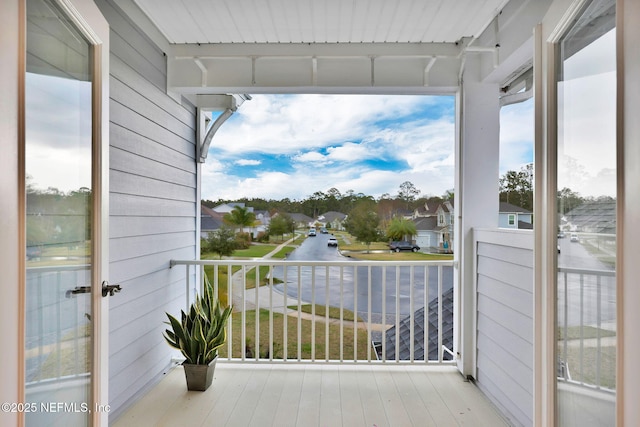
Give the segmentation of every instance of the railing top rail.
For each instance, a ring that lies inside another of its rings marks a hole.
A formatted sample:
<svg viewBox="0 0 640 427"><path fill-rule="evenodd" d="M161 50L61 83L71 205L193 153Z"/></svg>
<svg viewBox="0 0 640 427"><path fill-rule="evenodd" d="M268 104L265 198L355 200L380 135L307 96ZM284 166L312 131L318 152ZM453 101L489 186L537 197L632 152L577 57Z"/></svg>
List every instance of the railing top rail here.
<svg viewBox="0 0 640 427"><path fill-rule="evenodd" d="M236 265L241 264L253 266L264 265L271 265L276 266L280 265L287 266L297 265L312 266L355 266L353 265L365 266L454 266L454 260L420 261L421 260L410 261L377 261L361 260L339 261L290 260L266 258L252 258L250 259L235 259L213 260L171 260L170 265L172 267L176 265Z"/></svg>
<svg viewBox="0 0 640 427"><path fill-rule="evenodd" d="M91 264L71 264L67 265L42 266L27 266L27 271L32 272L38 272L42 273L49 272L75 271L87 270L91 268Z"/></svg>
<svg viewBox="0 0 640 427"><path fill-rule="evenodd" d="M606 276L615 277L616 273L615 270L593 269L578 268L568 267L558 267L558 271L561 272L577 274L586 274L593 275Z"/></svg>

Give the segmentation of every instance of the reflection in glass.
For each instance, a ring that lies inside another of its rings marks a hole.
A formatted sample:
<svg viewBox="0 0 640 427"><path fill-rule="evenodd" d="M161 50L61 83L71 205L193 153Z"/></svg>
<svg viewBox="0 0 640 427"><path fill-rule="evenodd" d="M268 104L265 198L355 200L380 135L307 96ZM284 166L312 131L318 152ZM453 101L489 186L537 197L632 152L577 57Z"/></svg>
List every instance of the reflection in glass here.
<svg viewBox="0 0 640 427"><path fill-rule="evenodd" d="M77 286L91 286L92 126L92 90L90 60L91 47L74 25L53 3L47 0L27 0L27 72L25 78L25 136L27 273L26 278L26 401L37 404L38 412L26 414L27 425L86 425L89 421L88 405L90 401L91 308L90 293L73 293ZM64 404L54 411L40 410L52 402Z"/></svg>
<svg viewBox="0 0 640 427"><path fill-rule="evenodd" d="M614 0L595 0L589 2L560 43L557 91L558 105L558 268L557 291L557 374L558 420L560 425L615 426L616 292L616 143L615 4Z"/></svg>

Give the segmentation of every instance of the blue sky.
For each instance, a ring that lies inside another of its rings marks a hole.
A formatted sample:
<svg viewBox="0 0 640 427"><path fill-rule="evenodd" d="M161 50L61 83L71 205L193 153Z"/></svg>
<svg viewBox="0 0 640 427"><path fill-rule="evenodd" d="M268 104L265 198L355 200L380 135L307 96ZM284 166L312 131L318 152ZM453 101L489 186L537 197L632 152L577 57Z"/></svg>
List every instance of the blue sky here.
<svg viewBox="0 0 640 427"><path fill-rule="evenodd" d="M454 97L347 95L255 95L252 100L246 101L220 129L213 139L203 171L203 199L250 197L303 199L317 191L326 191L334 186L343 193L350 190L378 197L386 192L395 196L401 183L410 180L425 194L440 195L454 186Z"/></svg>
<svg viewBox="0 0 640 427"><path fill-rule="evenodd" d="M344 193L349 190L378 197L385 193L396 195L402 182L409 180L425 195L439 196L454 187L455 100L453 96L312 95L255 95L252 100L246 101L220 129L212 141L203 173L202 198L211 200L255 197L300 200L318 191L325 192L333 187ZM526 125L503 128L504 138L509 141L501 160L505 168L518 168L532 160L531 133L527 134ZM510 114L517 116L521 107L515 107Z"/></svg>

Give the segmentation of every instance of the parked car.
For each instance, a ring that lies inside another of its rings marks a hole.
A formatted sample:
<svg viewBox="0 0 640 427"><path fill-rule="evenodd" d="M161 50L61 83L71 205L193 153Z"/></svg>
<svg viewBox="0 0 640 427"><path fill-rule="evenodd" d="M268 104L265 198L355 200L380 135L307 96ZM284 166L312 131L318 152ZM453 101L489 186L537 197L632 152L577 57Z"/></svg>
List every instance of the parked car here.
<svg viewBox="0 0 640 427"><path fill-rule="evenodd" d="M41 254L41 250L40 247L34 246L27 246L26 250L27 260L31 260L40 258Z"/></svg>
<svg viewBox="0 0 640 427"><path fill-rule="evenodd" d="M394 241L389 243L389 249L396 252L405 251L409 251L416 252L420 250L420 247L407 241Z"/></svg>
<svg viewBox="0 0 640 427"><path fill-rule="evenodd" d="M332 246L336 247L338 246L338 242L336 238L332 236L332 237L329 238L327 244L328 246Z"/></svg>
<svg viewBox="0 0 640 427"><path fill-rule="evenodd" d="M321 233L324 234L328 234L328 230L324 227L321 228Z"/></svg>

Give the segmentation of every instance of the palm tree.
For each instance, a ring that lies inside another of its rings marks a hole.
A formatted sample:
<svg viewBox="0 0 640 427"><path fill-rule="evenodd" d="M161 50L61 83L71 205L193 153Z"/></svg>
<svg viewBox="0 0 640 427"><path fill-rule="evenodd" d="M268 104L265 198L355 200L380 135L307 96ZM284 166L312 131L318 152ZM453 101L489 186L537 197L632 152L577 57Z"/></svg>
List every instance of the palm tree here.
<svg viewBox="0 0 640 427"><path fill-rule="evenodd" d="M245 226L252 226L254 223L256 218L254 213L250 211L248 207L239 206L235 206L232 211L224 215L223 221L228 224L238 226L240 229L241 234Z"/></svg>
<svg viewBox="0 0 640 427"><path fill-rule="evenodd" d="M391 220L387 229L387 237L392 240L405 240L405 237L410 237L416 234L416 227L414 222L401 217L395 217L391 219Z"/></svg>

